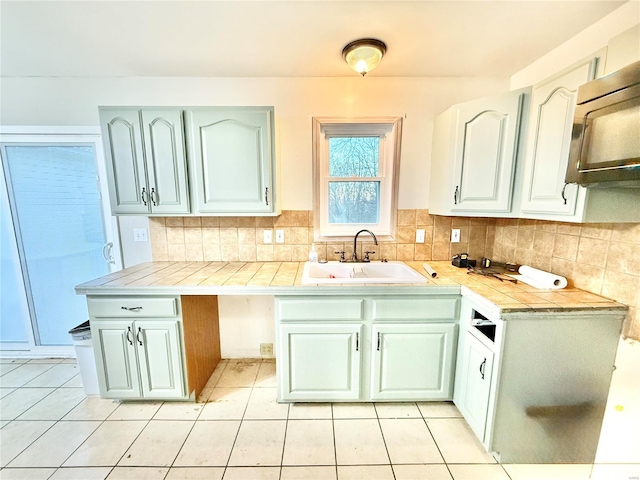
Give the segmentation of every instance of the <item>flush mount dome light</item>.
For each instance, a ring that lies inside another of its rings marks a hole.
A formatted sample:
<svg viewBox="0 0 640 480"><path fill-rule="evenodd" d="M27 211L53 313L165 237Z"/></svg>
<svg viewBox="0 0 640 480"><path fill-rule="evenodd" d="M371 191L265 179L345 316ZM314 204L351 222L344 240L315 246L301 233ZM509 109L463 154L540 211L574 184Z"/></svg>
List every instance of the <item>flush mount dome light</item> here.
<svg viewBox="0 0 640 480"><path fill-rule="evenodd" d="M378 66L383 56L386 52L386 46L382 41L375 39L360 39L352 42L345 46L342 53L344 59L351 69L363 76Z"/></svg>

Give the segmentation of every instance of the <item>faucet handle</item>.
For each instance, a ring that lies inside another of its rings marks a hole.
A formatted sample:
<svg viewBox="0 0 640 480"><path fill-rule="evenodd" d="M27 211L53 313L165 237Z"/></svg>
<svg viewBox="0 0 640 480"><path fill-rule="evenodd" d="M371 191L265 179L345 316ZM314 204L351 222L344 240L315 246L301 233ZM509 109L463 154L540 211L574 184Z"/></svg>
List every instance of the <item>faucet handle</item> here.
<svg viewBox="0 0 640 480"><path fill-rule="evenodd" d="M341 262L341 263L345 262L345 251L335 251L334 253L338 255L340 255L339 262Z"/></svg>
<svg viewBox="0 0 640 480"><path fill-rule="evenodd" d="M374 254L377 252L373 251L366 251L364 252L365 256L363 260L363 262L370 262L369 254Z"/></svg>

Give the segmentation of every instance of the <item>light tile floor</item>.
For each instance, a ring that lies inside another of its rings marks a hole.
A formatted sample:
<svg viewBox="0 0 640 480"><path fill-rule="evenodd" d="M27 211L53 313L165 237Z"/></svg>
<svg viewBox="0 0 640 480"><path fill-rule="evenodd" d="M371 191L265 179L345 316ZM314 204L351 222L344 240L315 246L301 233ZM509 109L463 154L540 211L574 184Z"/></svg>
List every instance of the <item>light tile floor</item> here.
<svg viewBox="0 0 640 480"><path fill-rule="evenodd" d="M581 465L499 465L484 451L454 405L447 403L358 404L278 404L275 400L275 364L271 361L222 361L203 391L199 403L167 402L117 402L84 395L76 365L68 360L53 359L36 361L0 359L0 479L163 480L197 479L218 480L332 480L587 480L640 480L640 463Z"/></svg>

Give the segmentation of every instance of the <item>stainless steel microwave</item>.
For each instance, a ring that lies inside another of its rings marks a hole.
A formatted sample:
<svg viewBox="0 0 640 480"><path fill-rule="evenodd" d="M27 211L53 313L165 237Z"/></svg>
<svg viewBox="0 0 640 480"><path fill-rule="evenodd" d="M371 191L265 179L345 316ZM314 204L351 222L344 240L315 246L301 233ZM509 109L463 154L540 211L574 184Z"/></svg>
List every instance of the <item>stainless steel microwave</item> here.
<svg viewBox="0 0 640 480"><path fill-rule="evenodd" d="M640 60L610 74L582 85L578 90L577 101L573 124L572 135L566 179L566 183L576 183L587 186L603 186L640 187Z"/></svg>

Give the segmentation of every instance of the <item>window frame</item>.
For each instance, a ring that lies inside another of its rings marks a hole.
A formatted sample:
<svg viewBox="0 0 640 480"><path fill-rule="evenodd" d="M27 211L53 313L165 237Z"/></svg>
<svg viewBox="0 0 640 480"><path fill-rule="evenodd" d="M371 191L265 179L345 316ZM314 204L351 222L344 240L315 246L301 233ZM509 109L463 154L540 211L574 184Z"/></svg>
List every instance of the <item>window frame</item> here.
<svg viewBox="0 0 640 480"><path fill-rule="evenodd" d="M314 240L327 242L351 240L358 230L365 228L374 232L380 241L395 241L402 124L402 117L357 117L347 118L325 117L312 117L313 163L313 201L314 223ZM375 224L343 224L331 227L328 221L328 190L330 181L350 181L350 179L329 176L329 139L335 137L348 137L366 136L376 136L380 138L379 169L377 177L354 177L359 181L380 181L380 199L379 222Z"/></svg>

